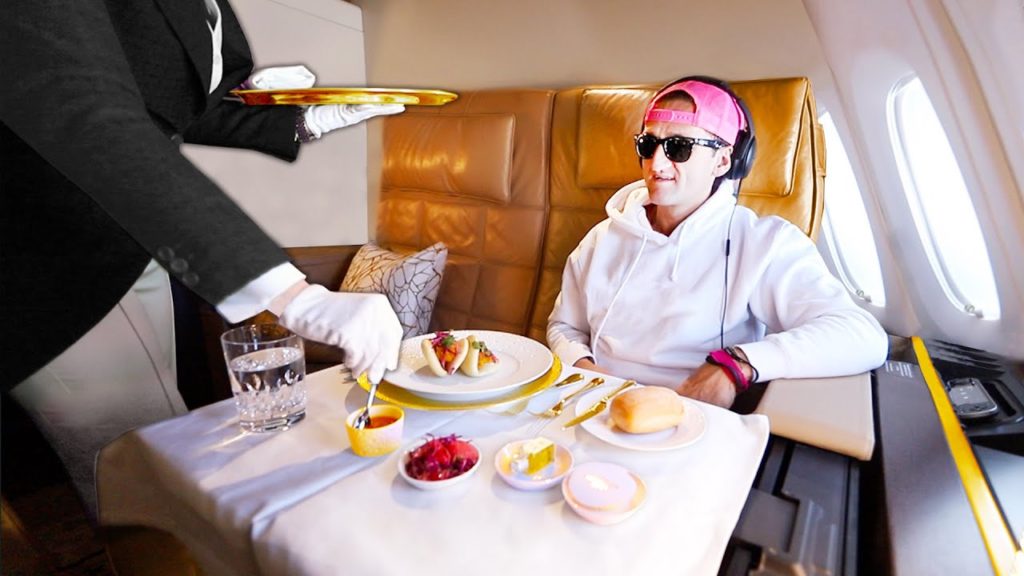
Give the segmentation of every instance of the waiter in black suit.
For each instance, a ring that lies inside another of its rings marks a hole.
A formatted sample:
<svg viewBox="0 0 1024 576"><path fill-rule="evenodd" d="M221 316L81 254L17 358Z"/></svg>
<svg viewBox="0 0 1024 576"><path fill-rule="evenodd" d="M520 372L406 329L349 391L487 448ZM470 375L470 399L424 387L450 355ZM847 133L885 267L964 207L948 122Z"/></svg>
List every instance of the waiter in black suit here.
<svg viewBox="0 0 1024 576"><path fill-rule="evenodd" d="M378 379L395 364L402 330L384 295L339 294L306 282L281 249L214 184L179 153L180 142L250 148L293 161L302 142L371 116L399 112L402 107L249 107L223 99L228 91L242 83L252 71L251 55L243 33L227 0L4 0L0 7L0 141L3 229L0 249L3 333L2 385L27 407L62 457L87 502L92 502L92 457L102 444L128 428L184 411L172 374L156 357L166 338L166 271L218 309L229 321L237 322L266 309L279 314L281 323L303 336L343 348L352 371ZM112 366L153 363L157 392L119 391L118 386L141 387L137 382L110 382ZM97 423L82 414L105 409L104 420L117 416L112 411L131 414L131 421ZM139 344L110 343L124 333L136 335ZM87 382L92 371L103 381ZM63 361L60 373L48 369Z"/></svg>

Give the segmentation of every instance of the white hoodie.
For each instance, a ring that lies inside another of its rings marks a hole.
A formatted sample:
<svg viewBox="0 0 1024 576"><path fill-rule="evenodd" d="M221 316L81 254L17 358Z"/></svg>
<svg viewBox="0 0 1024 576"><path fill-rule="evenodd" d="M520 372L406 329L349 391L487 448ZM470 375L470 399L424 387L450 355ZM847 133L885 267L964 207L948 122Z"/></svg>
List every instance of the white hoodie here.
<svg viewBox="0 0 1024 576"><path fill-rule="evenodd" d="M586 356L614 374L648 384L676 387L714 350L719 349L724 306L724 346L740 346L764 381L785 377L825 377L859 373L882 365L887 355L887 337L877 321L854 303L841 283L831 275L810 239L800 230L780 217L761 217L736 203L728 181L668 236L653 230L645 214L648 192L642 180L623 187L605 204L608 218L592 228L568 258L563 275L562 288L549 319L547 337L550 347L567 366ZM728 299L723 297L728 269ZM727 237L731 248L726 259Z"/></svg>

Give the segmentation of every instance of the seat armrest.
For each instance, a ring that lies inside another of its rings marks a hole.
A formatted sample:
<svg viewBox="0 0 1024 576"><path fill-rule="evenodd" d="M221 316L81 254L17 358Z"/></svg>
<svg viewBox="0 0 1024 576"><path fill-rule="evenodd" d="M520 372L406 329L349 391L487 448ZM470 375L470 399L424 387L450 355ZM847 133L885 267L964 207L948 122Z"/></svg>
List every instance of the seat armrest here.
<svg viewBox="0 0 1024 576"><path fill-rule="evenodd" d="M857 458L866 461L871 459L875 443L871 380L870 372L850 376L830 378L778 379L770 383L755 412L768 416L772 433L787 438Z"/></svg>
<svg viewBox="0 0 1024 576"><path fill-rule="evenodd" d="M307 276L307 282L321 284L331 290L337 290L340 286L345 275L355 255L362 245L339 245L332 246L286 248L285 251L294 265Z"/></svg>

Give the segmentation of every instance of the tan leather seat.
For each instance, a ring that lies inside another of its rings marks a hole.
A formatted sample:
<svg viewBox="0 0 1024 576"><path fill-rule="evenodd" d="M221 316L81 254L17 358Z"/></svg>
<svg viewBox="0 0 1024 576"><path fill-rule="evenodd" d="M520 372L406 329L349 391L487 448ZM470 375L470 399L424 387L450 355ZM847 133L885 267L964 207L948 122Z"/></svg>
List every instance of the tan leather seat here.
<svg viewBox="0 0 1024 576"><path fill-rule="evenodd" d="M440 108L415 108L385 121L381 200L377 233L378 242L397 250L417 250L442 240L448 247L449 256L432 323L433 329L474 327L524 334L532 307L546 225L550 120L554 91L541 90L496 90L462 93L457 101Z"/></svg>

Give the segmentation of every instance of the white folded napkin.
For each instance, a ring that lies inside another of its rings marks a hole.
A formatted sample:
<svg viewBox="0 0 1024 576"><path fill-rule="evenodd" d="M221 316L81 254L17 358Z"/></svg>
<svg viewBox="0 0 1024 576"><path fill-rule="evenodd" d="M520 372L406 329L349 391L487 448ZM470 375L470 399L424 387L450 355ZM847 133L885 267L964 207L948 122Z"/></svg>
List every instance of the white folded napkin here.
<svg viewBox="0 0 1024 576"><path fill-rule="evenodd" d="M262 69L254 73L240 86L244 89L259 89L263 90L284 89L299 89L312 87L316 81L316 77L309 69L302 65L274 67Z"/></svg>

